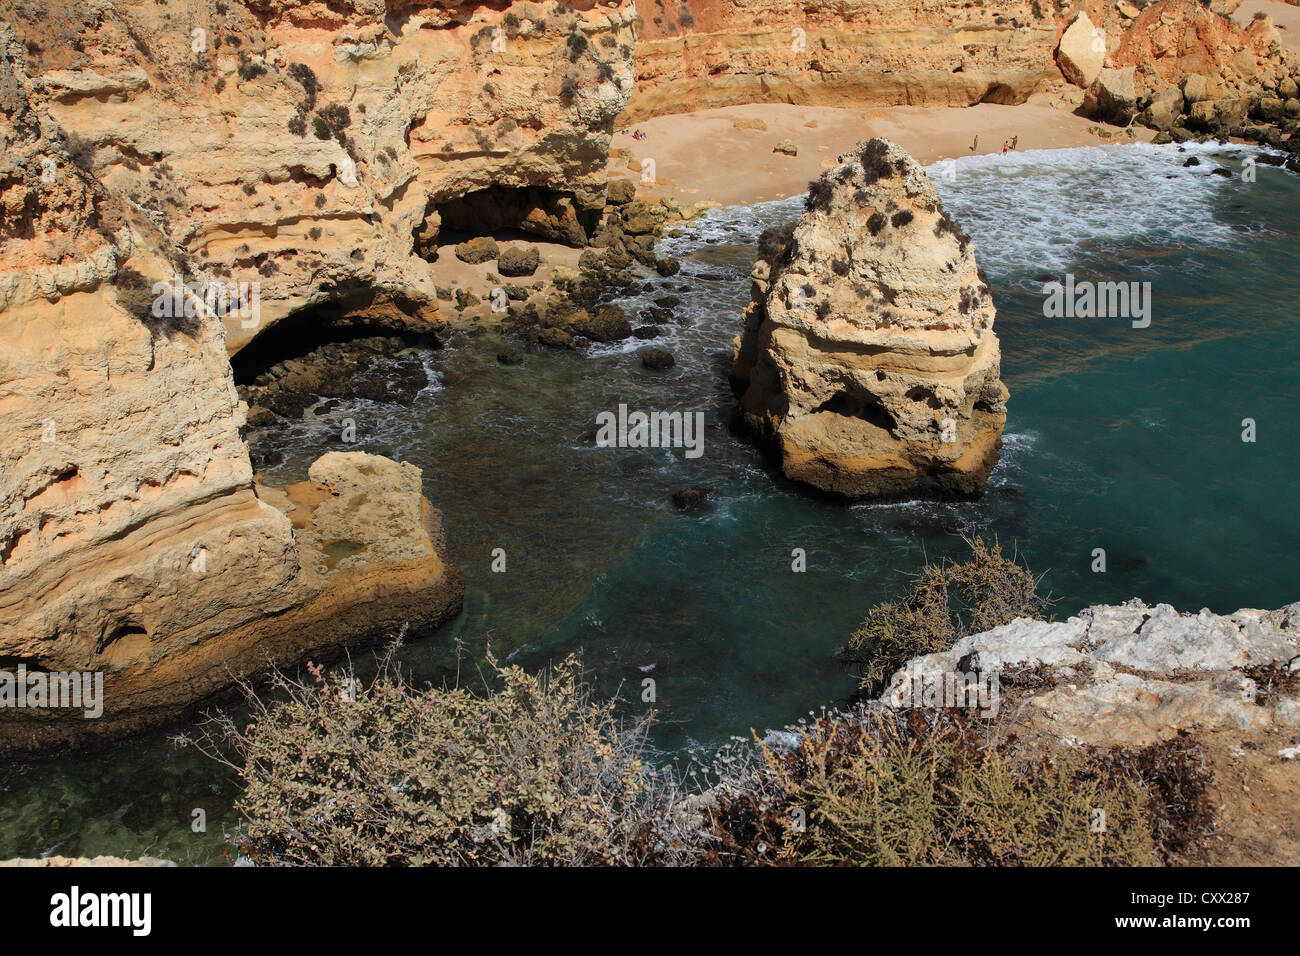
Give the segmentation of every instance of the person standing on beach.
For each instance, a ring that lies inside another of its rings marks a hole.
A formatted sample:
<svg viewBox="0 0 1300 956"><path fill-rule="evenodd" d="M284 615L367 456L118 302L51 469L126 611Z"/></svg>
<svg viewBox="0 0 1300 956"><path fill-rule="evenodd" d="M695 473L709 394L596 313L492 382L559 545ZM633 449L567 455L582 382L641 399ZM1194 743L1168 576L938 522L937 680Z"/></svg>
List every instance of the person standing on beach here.
<svg viewBox="0 0 1300 956"><path fill-rule="evenodd" d="M1018 135L1012 138L1011 143L1011 149L1014 150L1017 148L1018 140Z"/></svg>
<svg viewBox="0 0 1300 956"><path fill-rule="evenodd" d="M976 151L978 146L978 141L979 137L977 133L969 149L972 151Z"/></svg>

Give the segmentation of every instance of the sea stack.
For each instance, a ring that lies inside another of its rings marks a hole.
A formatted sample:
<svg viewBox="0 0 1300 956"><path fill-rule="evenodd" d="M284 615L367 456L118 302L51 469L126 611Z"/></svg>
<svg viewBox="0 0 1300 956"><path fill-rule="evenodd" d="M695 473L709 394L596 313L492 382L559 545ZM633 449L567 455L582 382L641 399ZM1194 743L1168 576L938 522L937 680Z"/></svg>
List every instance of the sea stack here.
<svg viewBox="0 0 1300 956"><path fill-rule="evenodd" d="M787 477L833 494L854 498L975 498L983 493L1000 451L1008 391L1000 380L1000 347L993 329L995 311L988 283L977 268L972 241L943 210L937 190L918 163L897 144L874 138L846 153L810 187L806 213L799 221L763 234L742 333L736 340L731 380L745 422L771 444Z"/></svg>

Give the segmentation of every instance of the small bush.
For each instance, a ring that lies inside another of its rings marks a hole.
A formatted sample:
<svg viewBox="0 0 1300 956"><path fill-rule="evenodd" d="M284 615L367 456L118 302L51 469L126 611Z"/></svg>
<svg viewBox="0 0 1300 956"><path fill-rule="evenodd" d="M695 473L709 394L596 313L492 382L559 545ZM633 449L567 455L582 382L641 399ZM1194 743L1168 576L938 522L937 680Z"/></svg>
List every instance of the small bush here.
<svg viewBox="0 0 1300 956"><path fill-rule="evenodd" d="M246 82L266 74L267 70L262 64L249 61L245 61L240 63L237 69L238 76L241 80Z"/></svg>
<svg viewBox="0 0 1300 956"><path fill-rule="evenodd" d="M330 139L333 134L328 123L319 115L312 118L312 125L314 134L318 139L325 140Z"/></svg>
<svg viewBox="0 0 1300 956"><path fill-rule="evenodd" d="M896 228L910 223L914 219L914 214L909 210L901 210L893 214L891 220L891 224Z"/></svg>
<svg viewBox="0 0 1300 956"><path fill-rule="evenodd" d="M884 141L878 139L874 139L865 144L859 156L859 160L864 169L864 183L869 186L881 179L887 179L892 177L894 169L885 159L888 149Z"/></svg>
<svg viewBox="0 0 1300 956"><path fill-rule="evenodd" d="M575 77L571 76L567 76L561 81L560 95L560 99L563 104L567 106L572 105L578 94L579 90L579 86Z"/></svg>
<svg viewBox="0 0 1300 956"><path fill-rule="evenodd" d="M829 205L833 191L833 187L826 175L810 182L808 186L808 193L805 199L805 207L806 211L825 210Z"/></svg>
<svg viewBox="0 0 1300 956"><path fill-rule="evenodd" d="M1165 838L1183 806L1192 805L1209 812L1204 771L1186 772L1197 767L1196 755L1182 744L1163 744L1137 751L1078 749L1047 755L1018 751L1012 743L990 741L974 725L949 712L860 711L853 714L830 714L798 732L798 747L782 753L763 746L758 764L733 763L723 774L711 820L720 844L707 855L708 862L739 864L904 865L1149 865L1166 860L1174 848ZM1208 815L1195 820L1192 839L1205 835ZM1098 809L1104 812L1104 827L1096 827Z"/></svg>
<svg viewBox="0 0 1300 956"><path fill-rule="evenodd" d="M339 104L328 104L317 111L317 118L324 122L329 130L341 144L346 145L346 138L344 132L351 124L350 110L346 106Z"/></svg>
<svg viewBox="0 0 1300 956"><path fill-rule="evenodd" d="M317 94L320 88L320 84L313 70L304 63L292 63L287 68L287 74L302 86L304 93L304 99L302 103L303 112L309 112L315 108Z"/></svg>
<svg viewBox="0 0 1300 956"><path fill-rule="evenodd" d="M946 212L942 212L939 219L934 228L934 234L937 238L947 234L952 235L959 245L960 250L965 251L971 242L970 238L959 225L954 222Z"/></svg>
<svg viewBox="0 0 1300 956"><path fill-rule="evenodd" d="M569 34L566 43L568 59L572 62L576 61L588 48L588 41L586 36L581 32L576 30Z"/></svg>
<svg viewBox="0 0 1300 956"><path fill-rule="evenodd" d="M684 812L672 781L649 770L641 756L649 718L624 726L614 715L614 703L595 701L573 657L534 677L515 667L496 667L499 690L479 697L461 688L418 690L409 686L393 663L391 647L372 682L361 687L349 673L328 676L309 666L315 680L304 683L273 673L273 685L285 701L267 705L245 684L251 715L246 724L221 716L199 736L179 740L237 768L247 786L236 805L244 818L238 848L259 864L361 865L644 864L679 862L693 852L692 818Z"/></svg>
<svg viewBox="0 0 1300 956"><path fill-rule="evenodd" d="M903 600L879 604L871 608L866 619L837 655L858 670L861 694L874 697L883 690L892 674L911 658L948 650L960 638L1009 623L1017 617L1039 618L1050 603L1037 595L1037 581L1028 570L1002 554L999 543L991 547L981 540L967 541L972 551L970 560L960 563L948 561L926 565Z"/></svg>
<svg viewBox="0 0 1300 956"><path fill-rule="evenodd" d="M784 257L791 245L797 222L792 221L777 226L769 227L760 235L758 245L758 256L771 266Z"/></svg>

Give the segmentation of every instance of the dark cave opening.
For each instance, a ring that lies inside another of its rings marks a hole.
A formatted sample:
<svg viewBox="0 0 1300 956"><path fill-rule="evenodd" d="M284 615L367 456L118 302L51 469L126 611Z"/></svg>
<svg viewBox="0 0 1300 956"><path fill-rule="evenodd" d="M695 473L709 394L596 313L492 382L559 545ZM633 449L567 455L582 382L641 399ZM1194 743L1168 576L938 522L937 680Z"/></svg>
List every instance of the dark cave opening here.
<svg viewBox="0 0 1300 956"><path fill-rule="evenodd" d="M472 235L482 235L508 230L514 230L576 247L585 246L600 216L600 210L585 210L579 207L572 194L541 187L517 187L493 186L433 205L441 221L441 230Z"/></svg>
<svg viewBox="0 0 1300 956"><path fill-rule="evenodd" d="M401 296L364 289L342 293L326 301L298 311L276 322L243 347L229 359L236 385L251 385L257 377L281 362L306 355L327 344L346 343L377 336L401 338L407 345L441 349L442 343L433 331L421 331L419 314L426 304Z"/></svg>

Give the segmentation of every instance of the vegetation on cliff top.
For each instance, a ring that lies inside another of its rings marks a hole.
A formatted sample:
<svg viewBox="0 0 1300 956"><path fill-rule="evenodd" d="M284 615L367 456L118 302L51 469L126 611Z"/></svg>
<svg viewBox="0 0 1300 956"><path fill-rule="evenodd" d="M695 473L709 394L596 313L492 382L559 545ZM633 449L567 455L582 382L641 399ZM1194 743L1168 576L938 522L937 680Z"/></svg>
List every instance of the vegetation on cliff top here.
<svg viewBox="0 0 1300 956"><path fill-rule="evenodd" d="M492 662L494 687L476 695L461 687L416 689L402 676L389 649L370 683L310 666L306 682L275 673L270 703L244 684L252 715L242 727L227 715L218 717L195 736L179 739L238 770L246 785L237 805L244 818L235 839L240 852L262 865L1150 865L1190 851L1211 828L1210 780L1193 742L1180 738L1143 749L1038 749L1021 744L1003 720L982 721L958 709L890 710L867 704L804 721L765 741L736 739L701 775L654 769L648 747L649 713L623 720L621 701L597 699L572 657L535 676ZM971 560L927 566L901 601L874 606L843 654L862 668L864 687L878 687L888 671L910 656L948 648L958 637L1042 611L1032 574L992 546L974 540Z"/></svg>
<svg viewBox="0 0 1300 956"><path fill-rule="evenodd" d="M1038 581L1026 568L1003 555L1000 544L987 545L983 540L970 540L971 558L962 562L944 561L926 566L915 579L909 592L897 601L876 605L837 656L857 671L863 697L878 696L892 674L911 658L947 650L961 638L1002 626L1019 617L1039 618L1050 603L1037 593Z"/></svg>

